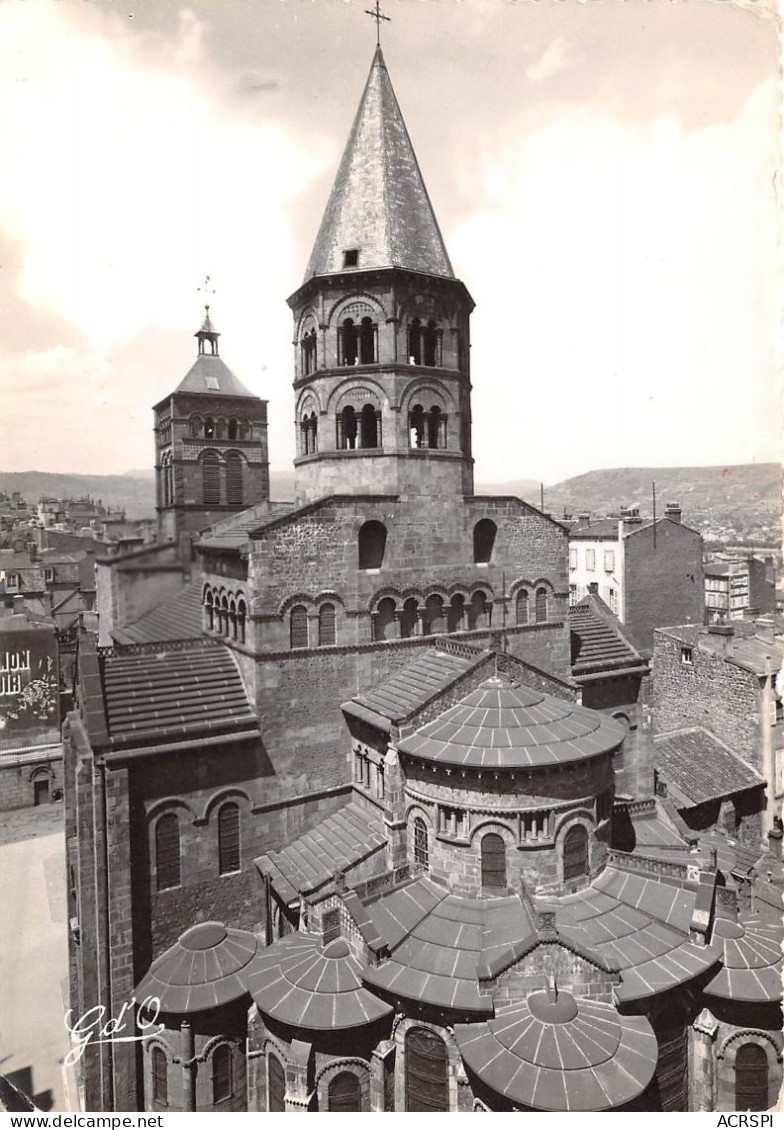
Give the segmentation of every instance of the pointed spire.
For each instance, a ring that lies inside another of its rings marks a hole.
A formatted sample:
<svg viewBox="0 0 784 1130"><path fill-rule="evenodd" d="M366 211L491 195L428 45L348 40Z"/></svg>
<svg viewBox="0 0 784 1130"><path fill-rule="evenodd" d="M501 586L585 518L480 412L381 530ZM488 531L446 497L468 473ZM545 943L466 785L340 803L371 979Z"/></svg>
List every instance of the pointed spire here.
<svg viewBox="0 0 784 1130"><path fill-rule="evenodd" d="M440 277L455 278L385 63L382 49L377 46L360 105L345 149L304 279L350 269L375 269L395 266Z"/></svg>

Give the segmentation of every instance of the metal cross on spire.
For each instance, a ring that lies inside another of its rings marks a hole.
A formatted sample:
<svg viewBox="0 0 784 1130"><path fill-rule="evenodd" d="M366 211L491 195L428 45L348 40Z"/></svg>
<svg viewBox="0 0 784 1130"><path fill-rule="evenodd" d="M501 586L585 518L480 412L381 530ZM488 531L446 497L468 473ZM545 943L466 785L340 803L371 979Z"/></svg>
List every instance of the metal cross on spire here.
<svg viewBox="0 0 784 1130"><path fill-rule="evenodd" d="M205 306L205 310L209 312L209 295L216 293L215 292L214 287L210 286L212 280L210 276L206 275L203 285L198 288L199 292L204 294L206 299Z"/></svg>
<svg viewBox="0 0 784 1130"><path fill-rule="evenodd" d="M391 18L382 13L380 7L380 0L375 0L375 6L374 10L365 10L365 13L372 17L376 22L377 46L380 46L380 23L383 21L390 22Z"/></svg>

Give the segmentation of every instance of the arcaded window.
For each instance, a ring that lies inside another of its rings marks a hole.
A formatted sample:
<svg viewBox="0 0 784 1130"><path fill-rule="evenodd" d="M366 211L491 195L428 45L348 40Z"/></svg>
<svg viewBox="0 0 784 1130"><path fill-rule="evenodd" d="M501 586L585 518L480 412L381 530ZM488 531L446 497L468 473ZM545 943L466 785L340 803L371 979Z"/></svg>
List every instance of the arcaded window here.
<svg viewBox="0 0 784 1130"><path fill-rule="evenodd" d="M227 438L231 441L238 439L238 422L236 418L231 418L228 422Z"/></svg>
<svg viewBox="0 0 784 1130"><path fill-rule="evenodd" d="M472 630L489 627L490 625L490 602L485 593L481 591L477 591L472 594L468 610L468 627Z"/></svg>
<svg viewBox="0 0 784 1130"><path fill-rule="evenodd" d="M541 587L536 590L535 599L535 615L537 624L548 620L548 595L545 588Z"/></svg>
<svg viewBox="0 0 784 1130"><path fill-rule="evenodd" d="M381 640L394 638L395 634L396 608L395 601L388 597L382 599L379 603L376 611L372 618L372 636L374 640Z"/></svg>
<svg viewBox="0 0 784 1130"><path fill-rule="evenodd" d="M404 603L401 618L401 637L406 638L413 637L416 633L419 616L418 600L412 597L407 599Z"/></svg>
<svg viewBox="0 0 784 1130"><path fill-rule="evenodd" d="M425 602L425 614L423 618L423 635L438 634L444 632L446 628L446 620L444 614L444 610L443 599L438 595L430 595Z"/></svg>
<svg viewBox="0 0 784 1130"><path fill-rule="evenodd" d="M506 849L502 836L491 832L481 839L481 871L482 891L499 892L505 891L507 886L506 869Z"/></svg>
<svg viewBox="0 0 784 1130"><path fill-rule="evenodd" d="M465 597L461 594L455 594L452 598L446 612L447 620L447 632L453 632L463 630L465 621Z"/></svg>
<svg viewBox="0 0 784 1130"><path fill-rule="evenodd" d="M358 566L360 570L376 569L381 567L384 559L387 531L383 523L375 520L369 520L363 524L359 531L358 540Z"/></svg>
<svg viewBox="0 0 784 1130"><path fill-rule="evenodd" d="M377 448L381 446L380 437L380 413L373 404L366 403L361 410L360 419L360 427L361 431L360 444L361 448Z"/></svg>
<svg viewBox="0 0 784 1130"><path fill-rule="evenodd" d="M190 424L190 430L192 438L201 438L203 434L203 421L200 415L195 415L191 417Z"/></svg>
<svg viewBox="0 0 784 1130"><path fill-rule="evenodd" d="M303 415L300 427L301 431L301 453L306 455L309 454L315 454L317 450L317 418L314 410L308 416L307 412Z"/></svg>
<svg viewBox="0 0 784 1130"><path fill-rule="evenodd" d="M334 645L336 641L336 612L335 605L331 603L326 603L321 606L319 610L319 646L325 646Z"/></svg>
<svg viewBox="0 0 784 1130"><path fill-rule="evenodd" d="M228 612L229 628L228 635L235 640L237 639L237 623L236 604L233 597L229 603L229 614Z"/></svg>
<svg viewBox="0 0 784 1130"><path fill-rule="evenodd" d="M429 320L422 334L422 361L425 366L435 366L440 364L439 350L440 340L440 335L435 321Z"/></svg>
<svg viewBox="0 0 784 1130"><path fill-rule="evenodd" d="M352 366L357 364L358 360L359 336L358 329L353 319L349 317L344 320L338 331L338 355L340 363L345 366Z"/></svg>
<svg viewBox="0 0 784 1130"><path fill-rule="evenodd" d="M168 1067L165 1052L159 1047L154 1047L151 1056L152 1090L152 1097L154 1102L164 1105L168 1105Z"/></svg>
<svg viewBox="0 0 784 1130"><path fill-rule="evenodd" d="M217 1104L233 1097L233 1066L231 1049L227 1044L221 1044L212 1054L212 1082L213 1104Z"/></svg>
<svg viewBox="0 0 784 1130"><path fill-rule="evenodd" d="M516 625L525 625L529 623L528 596L528 592L523 589L519 589L516 595L515 607L516 613Z"/></svg>
<svg viewBox="0 0 784 1130"><path fill-rule="evenodd" d="M433 405L427 416L427 447L431 449L446 448L446 417L438 405Z"/></svg>
<svg viewBox="0 0 784 1130"><path fill-rule="evenodd" d="M580 824L574 824L567 832L564 838L563 851L563 877L565 882L585 876L588 872L588 835L584 826Z"/></svg>
<svg viewBox="0 0 784 1130"><path fill-rule="evenodd" d="M290 642L291 648L304 648L308 647L308 620L306 608L301 605L297 605L291 610L290 619Z"/></svg>
<svg viewBox="0 0 784 1130"><path fill-rule="evenodd" d="M429 849L427 828L424 821L421 817L416 817L413 822L413 834L414 840L413 851L415 864L427 869L429 866Z"/></svg>
<svg viewBox="0 0 784 1130"><path fill-rule="evenodd" d="M269 1112L285 1112L285 1096L286 1088L285 1071L277 1057L271 1053L268 1053L268 1097L267 1108Z"/></svg>
<svg viewBox="0 0 784 1130"><path fill-rule="evenodd" d="M216 505L220 503L220 467L218 457L215 452L207 451L202 458L202 477L203 483L202 500L205 505Z"/></svg>
<svg viewBox="0 0 784 1130"><path fill-rule="evenodd" d="M247 612L245 602L239 599L237 607L237 641L244 644L246 640L246 626Z"/></svg>
<svg viewBox="0 0 784 1130"><path fill-rule="evenodd" d="M768 1111L768 1059L765 1049L756 1043L745 1043L738 1048L735 1063L735 1111Z"/></svg>
<svg viewBox="0 0 784 1130"><path fill-rule="evenodd" d="M314 372L316 368L316 332L313 328L311 331L305 333L301 342L301 361L302 375L307 376Z"/></svg>
<svg viewBox="0 0 784 1130"><path fill-rule="evenodd" d="M243 484L243 463L241 455L236 452L231 452L226 455L226 492L228 505L242 506L244 497Z"/></svg>
<svg viewBox="0 0 784 1130"><path fill-rule="evenodd" d="M329 1084L327 1109L331 1111L348 1112L359 1112L361 1108L361 1087L359 1079L354 1072L341 1072L332 1078Z"/></svg>
<svg viewBox="0 0 784 1130"><path fill-rule="evenodd" d="M363 364L374 364L377 358L377 328L370 317L364 317L361 322L359 330L359 346L360 362Z"/></svg>
<svg viewBox="0 0 784 1130"><path fill-rule="evenodd" d="M409 443L411 448L424 448L426 445L426 422L424 410L421 403L413 406L409 414Z"/></svg>
<svg viewBox="0 0 784 1130"><path fill-rule="evenodd" d="M358 419L355 409L350 405L346 405L336 417L336 445L339 450L352 450L357 447L358 425Z"/></svg>
<svg viewBox="0 0 784 1130"><path fill-rule="evenodd" d="M214 419L210 416L205 418L204 425L204 438L209 439L215 438L216 431Z"/></svg>
<svg viewBox="0 0 784 1130"><path fill-rule="evenodd" d="M221 599L220 618L220 634L228 636L229 634L229 605L228 598L225 594Z"/></svg>
<svg viewBox="0 0 784 1130"><path fill-rule="evenodd" d="M212 631L214 626L214 613L212 592L208 591L205 596L204 601L205 625L207 631Z"/></svg>
<svg viewBox="0 0 784 1130"><path fill-rule="evenodd" d="M473 533L473 540L474 562L485 564L490 562L494 546L497 530L496 524L492 520L485 518L476 523Z"/></svg>
<svg viewBox="0 0 784 1130"><path fill-rule="evenodd" d="M240 814L238 805L233 802L227 802L221 806L218 815L219 871L220 875L240 871Z"/></svg>
<svg viewBox="0 0 784 1130"><path fill-rule="evenodd" d="M408 333L408 347L409 363L419 365L422 363L422 328L420 318L413 318L409 326Z"/></svg>
<svg viewBox="0 0 784 1130"><path fill-rule="evenodd" d="M179 886L181 881L180 860L180 840L179 821L177 815L173 813L167 813L159 818L156 824L155 833L156 889L160 891Z"/></svg>
<svg viewBox="0 0 784 1130"><path fill-rule="evenodd" d="M408 1029L405 1039L405 1103L407 1111L449 1111L448 1065L447 1050L443 1040L434 1032L429 1029L416 1027Z"/></svg>

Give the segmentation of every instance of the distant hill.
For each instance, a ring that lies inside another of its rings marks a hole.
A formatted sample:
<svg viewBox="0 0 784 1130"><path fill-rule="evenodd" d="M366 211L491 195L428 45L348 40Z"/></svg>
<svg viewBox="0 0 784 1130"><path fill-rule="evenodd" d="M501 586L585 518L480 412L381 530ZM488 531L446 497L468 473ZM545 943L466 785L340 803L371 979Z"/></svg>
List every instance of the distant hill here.
<svg viewBox="0 0 784 1130"><path fill-rule="evenodd" d="M773 463L721 467L657 468L624 468L593 471L544 488L544 509L560 519L565 510L575 513L585 510L597 515L616 512L621 505L639 505L643 515L651 514L651 483L656 481L657 511L662 514L667 501L680 502L685 523L700 531L711 541L752 541L780 544L781 490L782 468ZM108 506L124 508L130 518L154 516L154 478L152 470L142 469L119 475L68 475L33 471L13 473L0 472L0 490L10 493L18 490L29 503L36 503L41 496L78 497L88 494ZM513 495L540 506L540 483L523 479L497 483L477 483L477 495ZM294 470L271 470L271 497L282 501L294 497Z"/></svg>
<svg viewBox="0 0 784 1130"><path fill-rule="evenodd" d="M638 505L643 516L652 513L652 482L656 484L657 514L663 514L666 502L677 502L681 505L684 523L701 531L707 540L724 541L757 541L763 543L780 543L781 496L782 470L775 462L729 466L666 468L624 468L593 471L545 488L545 509L560 518L565 509L575 514L583 510L596 514L616 512L621 505Z"/></svg>

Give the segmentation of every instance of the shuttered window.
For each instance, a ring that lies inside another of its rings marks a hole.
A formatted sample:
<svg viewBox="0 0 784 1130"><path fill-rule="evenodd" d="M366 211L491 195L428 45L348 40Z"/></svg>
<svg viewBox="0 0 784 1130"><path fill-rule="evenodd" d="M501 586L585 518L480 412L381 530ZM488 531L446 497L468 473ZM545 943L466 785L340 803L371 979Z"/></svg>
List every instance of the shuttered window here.
<svg viewBox="0 0 784 1130"><path fill-rule="evenodd" d="M768 1107L768 1061L765 1049L756 1044L746 1043L738 1049L735 1064L735 1111L766 1111Z"/></svg>
<svg viewBox="0 0 784 1130"><path fill-rule="evenodd" d="M291 612L290 623L290 638L291 648L306 648L308 645L308 623L307 612L304 606L299 605L294 607Z"/></svg>
<svg viewBox="0 0 784 1130"><path fill-rule="evenodd" d="M240 817L238 804L230 802L221 806L218 816L219 866L220 875L240 871Z"/></svg>
<svg viewBox="0 0 784 1130"><path fill-rule="evenodd" d="M330 603L321 606L319 613L319 645L322 646L334 645L336 641L335 626L335 606Z"/></svg>
<svg viewBox="0 0 784 1130"><path fill-rule="evenodd" d="M341 1072L331 1080L328 1089L328 1111L357 1112L361 1111L361 1089L358 1077L353 1072Z"/></svg>
<svg viewBox="0 0 784 1130"><path fill-rule="evenodd" d="M156 884L158 891L179 886L181 881L180 866L180 841L178 817L171 812L162 816L157 822L155 830Z"/></svg>
<svg viewBox="0 0 784 1130"><path fill-rule="evenodd" d="M276 1056L271 1053L268 1056L268 1100L267 1109L271 1112L285 1112L285 1094L286 1086L284 1069Z"/></svg>
<svg viewBox="0 0 784 1130"><path fill-rule="evenodd" d="M224 1044L216 1049L212 1057L212 1079L213 1103L216 1104L229 1099L233 1096L233 1085L232 1056L230 1047Z"/></svg>
<svg viewBox="0 0 784 1130"><path fill-rule="evenodd" d="M568 830L564 839L563 870L564 881L579 878L586 875L588 871L588 838L586 829L581 825L575 824Z"/></svg>
<svg viewBox="0 0 784 1130"><path fill-rule="evenodd" d="M407 1032L405 1042L405 1090L407 1111L445 1111L449 1110L448 1093L448 1066L447 1049L442 1039L434 1032L421 1028L412 1028Z"/></svg>
<svg viewBox="0 0 784 1130"><path fill-rule="evenodd" d="M152 1052L152 1093L153 1101L164 1105L168 1105L168 1087L167 1062L165 1054L161 1048L155 1047Z"/></svg>
<svg viewBox="0 0 784 1130"><path fill-rule="evenodd" d="M209 505L220 503L220 468L217 455L213 452L207 452L202 459L203 491L203 503Z"/></svg>
<svg viewBox="0 0 784 1130"><path fill-rule="evenodd" d="M481 871L483 891L504 891L507 885L506 874L506 851L504 842L500 835L491 833L484 836L481 842Z"/></svg>
<svg viewBox="0 0 784 1130"><path fill-rule="evenodd" d="M241 455L233 452L226 455L226 491L228 504L241 506L243 502L243 469Z"/></svg>

